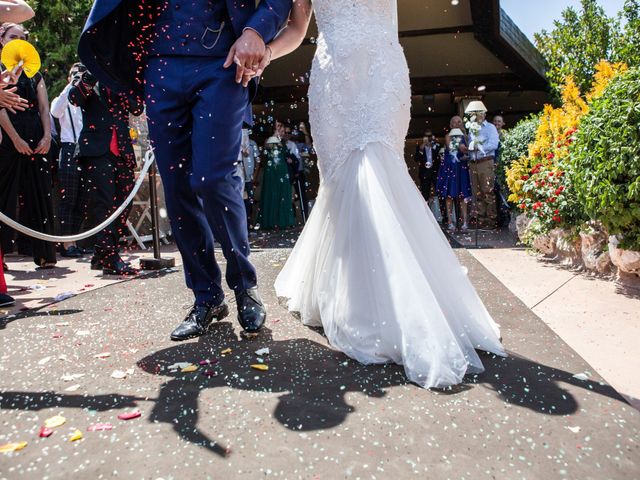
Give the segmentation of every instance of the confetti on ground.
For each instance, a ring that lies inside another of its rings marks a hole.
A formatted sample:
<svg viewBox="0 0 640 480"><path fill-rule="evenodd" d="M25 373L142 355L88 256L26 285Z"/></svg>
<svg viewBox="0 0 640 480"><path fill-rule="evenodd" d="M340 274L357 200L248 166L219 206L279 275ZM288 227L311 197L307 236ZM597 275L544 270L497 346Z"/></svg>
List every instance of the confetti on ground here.
<svg viewBox="0 0 640 480"><path fill-rule="evenodd" d="M255 352L256 355L259 356L265 356L270 354L270 349L268 348L263 348L256 351Z"/></svg>
<svg viewBox="0 0 640 480"><path fill-rule="evenodd" d="M44 365L48 363L51 359L53 357L47 356L49 357L42 358L42 359L38 361L38 365Z"/></svg>
<svg viewBox="0 0 640 480"><path fill-rule="evenodd" d="M193 364L189 363L190 362L179 362L171 365L168 368L169 371L174 371L181 370Z"/></svg>
<svg viewBox="0 0 640 480"><path fill-rule="evenodd" d="M216 359L206 359L208 360L203 360L198 363L202 366L213 365L214 365L218 363L218 360Z"/></svg>
<svg viewBox="0 0 640 480"><path fill-rule="evenodd" d="M81 373L79 374L66 374L61 377L61 379L65 382L71 382L76 380L85 376L86 375Z"/></svg>
<svg viewBox="0 0 640 480"><path fill-rule="evenodd" d="M27 442L20 442L16 443L10 443L3 445L0 446L0 453L8 453L18 451L23 449L27 446Z"/></svg>
<svg viewBox="0 0 640 480"><path fill-rule="evenodd" d="M589 377L588 373L581 373L573 375L573 378L583 381L588 381L590 377Z"/></svg>
<svg viewBox="0 0 640 480"><path fill-rule="evenodd" d="M581 427L577 426L575 427L567 427L567 429L571 431L573 433L579 433L581 431Z"/></svg>
<svg viewBox="0 0 640 480"><path fill-rule="evenodd" d="M89 426L86 431L93 432L111 431L114 427L112 424L107 423L97 423L99 424L94 424Z"/></svg>
<svg viewBox="0 0 640 480"><path fill-rule="evenodd" d="M135 411L128 412L118 415L118 419L127 421L133 419L138 418L141 416L141 412L139 410L135 410Z"/></svg>
<svg viewBox="0 0 640 480"><path fill-rule="evenodd" d="M75 384L65 389L66 392L74 392L78 390L81 386L80 384Z"/></svg>
<svg viewBox="0 0 640 480"><path fill-rule="evenodd" d="M53 433L53 429L42 426L39 433L39 437L44 438L46 438L52 435Z"/></svg>
<svg viewBox="0 0 640 480"><path fill-rule="evenodd" d="M203 375L210 378L218 375L217 372L216 372L212 370L206 370L202 372Z"/></svg>
<svg viewBox="0 0 640 480"><path fill-rule="evenodd" d="M74 442L82 439L83 437L83 435L81 431L79 430L75 430L75 432L70 436L69 440L70 442Z"/></svg>
<svg viewBox="0 0 640 480"><path fill-rule="evenodd" d="M70 326L70 323L66 322L59 322L54 325L58 327L63 327Z"/></svg>
<svg viewBox="0 0 640 480"><path fill-rule="evenodd" d="M64 300L68 299L76 295L74 292L63 292L65 293L58 294L54 299L55 302L60 302Z"/></svg>
<svg viewBox="0 0 640 480"><path fill-rule="evenodd" d="M268 365L262 364L254 364L250 366L252 367L250 368L261 371L265 371L269 370L269 369Z"/></svg>
<svg viewBox="0 0 640 480"><path fill-rule="evenodd" d="M198 366L191 364L181 370L182 373L189 373L197 371L199 368Z"/></svg>
<svg viewBox="0 0 640 480"><path fill-rule="evenodd" d="M51 429L56 428L61 426L66 423L66 418L60 415L59 415L52 417L45 420L44 426Z"/></svg>
<svg viewBox="0 0 640 480"><path fill-rule="evenodd" d="M232 353L232 349L230 348L226 348L228 349L225 349L221 351L221 355L226 355Z"/></svg>
<svg viewBox="0 0 640 480"><path fill-rule="evenodd" d="M87 336L91 335L91 332L88 330L80 330L75 332L75 334L78 336Z"/></svg>
<svg viewBox="0 0 640 480"><path fill-rule="evenodd" d="M119 370L116 370L112 372L111 377L115 379L124 379L127 377L127 373L123 371Z"/></svg>
<svg viewBox="0 0 640 480"><path fill-rule="evenodd" d="M112 355L111 354L110 352L104 352L102 353L101 353L94 355L94 358L103 359L108 358Z"/></svg>

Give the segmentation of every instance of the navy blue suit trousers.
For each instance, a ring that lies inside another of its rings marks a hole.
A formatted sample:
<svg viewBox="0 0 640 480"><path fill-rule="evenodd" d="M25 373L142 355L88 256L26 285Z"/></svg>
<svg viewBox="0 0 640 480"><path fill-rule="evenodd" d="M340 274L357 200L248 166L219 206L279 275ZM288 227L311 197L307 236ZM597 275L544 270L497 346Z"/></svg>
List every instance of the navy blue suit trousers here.
<svg viewBox="0 0 640 480"><path fill-rule="evenodd" d="M174 236L183 259L187 286L195 293L196 303L219 303L224 297L221 285L221 272L214 256L214 239L219 242L227 262L226 279L230 289L240 290L257 286L256 271L250 262L246 215L242 192L244 185L235 172L241 141L241 130L249 102L248 90L235 82L235 68L223 69L224 58L172 56L149 57L145 74L145 98L149 120L149 130L164 188L167 207Z"/></svg>

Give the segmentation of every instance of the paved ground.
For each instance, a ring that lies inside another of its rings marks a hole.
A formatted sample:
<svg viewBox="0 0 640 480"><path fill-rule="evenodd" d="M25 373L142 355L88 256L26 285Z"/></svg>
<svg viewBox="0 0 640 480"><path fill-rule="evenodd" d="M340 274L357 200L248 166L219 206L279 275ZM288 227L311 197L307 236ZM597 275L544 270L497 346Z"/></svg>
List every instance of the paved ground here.
<svg viewBox="0 0 640 480"><path fill-rule="evenodd" d="M236 322L221 322L209 337L182 344L171 344L166 337L189 303L179 271L108 286L37 311L24 312L0 324L0 443L27 441L22 451L0 456L0 478L236 478L425 478L628 479L640 477L640 415L594 373L593 369L466 251L458 252L491 312L502 326L505 344L512 355L506 359L485 357L486 373L468 378L464 386L446 391L426 391L406 383L401 369L394 366L360 366L330 348L320 332L303 327L280 306L270 287L288 252L286 241L276 241L255 252L270 313L269 328L258 339L242 339ZM67 421L48 438L37 438L44 420L60 413ZM168 367L178 362L196 363L209 359L215 363L190 373L172 372ZM266 346L272 352L264 359L270 370L262 372L250 368L256 361L255 351ZM117 419L117 414L139 408L142 417L127 421ZM87 428L98 423L112 423L112 431L88 432ZM68 438L78 428L85 438L73 443ZM126 373L126 378L112 378L116 370Z"/></svg>
<svg viewBox="0 0 640 480"><path fill-rule="evenodd" d="M555 262L517 246L517 237L508 231L496 232L482 232L478 235L477 244L480 248L474 248L476 244L475 232L454 237L461 244L472 249L468 251L486 267L489 271L563 339L636 408L640 410L640 356L638 352L638 340L640 336L640 290L630 285L621 285L609 278L596 276Z"/></svg>

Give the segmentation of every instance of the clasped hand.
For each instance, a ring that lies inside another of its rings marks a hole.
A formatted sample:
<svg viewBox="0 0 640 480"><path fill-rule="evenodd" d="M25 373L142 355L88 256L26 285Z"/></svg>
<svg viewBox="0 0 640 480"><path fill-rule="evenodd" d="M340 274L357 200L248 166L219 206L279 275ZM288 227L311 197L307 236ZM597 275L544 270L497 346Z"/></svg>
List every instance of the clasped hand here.
<svg viewBox="0 0 640 480"><path fill-rule="evenodd" d="M224 65L227 68L234 64L236 65L236 83L242 83L243 87L247 87L250 80L255 77L261 75L270 62L270 50L265 44L261 36L255 31L251 29L245 29L242 35L234 44L230 50Z"/></svg>
<svg viewBox="0 0 640 480"><path fill-rule="evenodd" d="M15 93L17 90L16 84L22 72L22 68L20 68L14 72L10 71L3 72L0 76L0 108L5 108L14 114L18 111L24 111L28 106L28 102L17 94Z"/></svg>

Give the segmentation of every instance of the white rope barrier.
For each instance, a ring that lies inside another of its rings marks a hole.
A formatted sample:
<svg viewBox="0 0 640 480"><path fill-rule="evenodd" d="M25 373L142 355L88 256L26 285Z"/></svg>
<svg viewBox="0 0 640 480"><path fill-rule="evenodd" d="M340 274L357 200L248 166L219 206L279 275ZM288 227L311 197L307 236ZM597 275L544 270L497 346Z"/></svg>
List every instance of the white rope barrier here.
<svg viewBox="0 0 640 480"><path fill-rule="evenodd" d="M74 235L66 236L55 236L46 234L33 230L18 223L1 212L0 213L0 221L23 234L44 241L56 243L73 242L91 237L101 231L117 219L133 200L137 194L146 176L148 171L155 159L152 149L145 154L145 161L133 189L122 205L108 218L103 222L90 230L86 232Z"/></svg>

